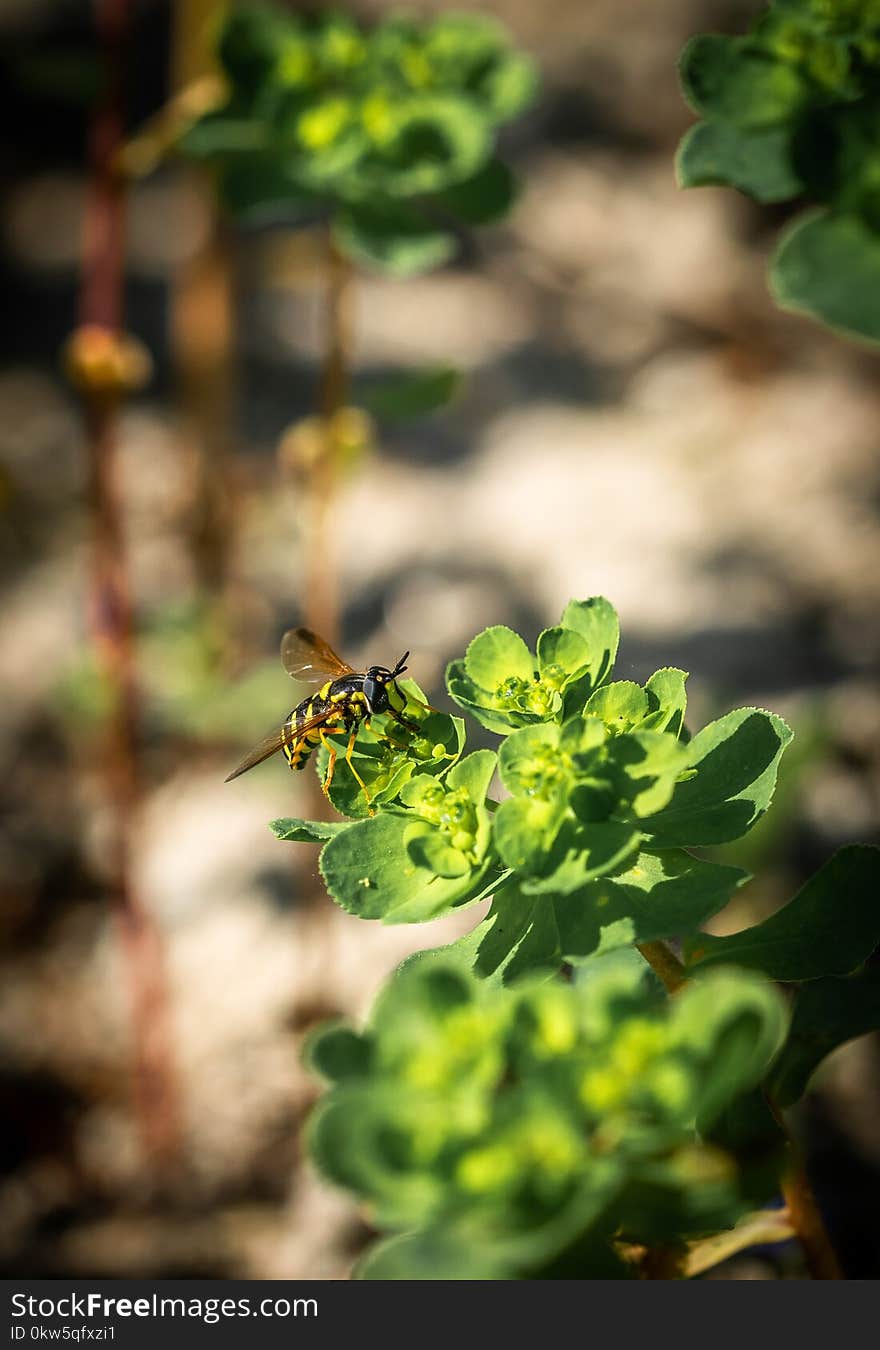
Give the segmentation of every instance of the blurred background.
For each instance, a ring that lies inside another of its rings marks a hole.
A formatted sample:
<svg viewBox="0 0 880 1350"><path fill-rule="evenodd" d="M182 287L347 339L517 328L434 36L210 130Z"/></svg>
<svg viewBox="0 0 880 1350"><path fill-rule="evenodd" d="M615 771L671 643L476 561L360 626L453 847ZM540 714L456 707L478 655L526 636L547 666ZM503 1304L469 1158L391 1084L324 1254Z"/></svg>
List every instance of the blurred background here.
<svg viewBox="0 0 880 1350"><path fill-rule="evenodd" d="M134 183L128 204L125 325L151 356L152 377L119 413L119 497L137 634L138 789L131 799L128 872L139 915L134 925L112 904L114 803L105 770L106 693L89 642L92 529L83 413L58 355L77 322L89 112L97 75L93 12L86 0L0 0L3 126L0 250L5 319L0 336L0 740L5 758L0 825L0 1086L3 1120L0 1262L4 1276L344 1278L369 1231L346 1197L323 1185L302 1158L301 1128L319 1088L299 1063L303 1035L326 1015L364 1013L381 981L408 951L450 940L477 916L401 930L348 918L320 894L313 847L276 842L267 820L314 810L315 790L277 758L228 787L221 781L243 752L299 699L276 657L281 632L309 614L310 542L296 452L319 380L323 275L315 237L276 226L244 232L219 219L206 175L171 161ZM675 144L692 119L677 90L676 56L695 31L741 32L761 5L743 0L497 0L468 9L500 16L541 67L543 92L504 136L523 194L507 222L465 240L455 263L403 283L360 275L352 292L355 377L450 362L467 377L453 406L416 422L380 424L371 453L352 454L322 546L340 586L340 650L355 666L412 652L410 671L444 708L443 668L486 623L508 623L532 641L572 597L606 594L622 616L621 678L643 679L660 664L689 669L692 727L739 703L781 712L797 731L769 820L724 855L760 873L712 931L730 932L772 911L841 843L877 840L880 794L880 370L877 356L773 307L763 265L785 212L756 206L727 189L676 190ZM878 1275L880 1077L876 1042L865 1037L832 1055L795 1123L849 1276ZM124 97L127 134L143 126L187 77L193 25L216 5L139 1ZM754 1279L798 1273L785 1248L732 1263L717 1273ZM388 7L353 4L366 17Z"/></svg>

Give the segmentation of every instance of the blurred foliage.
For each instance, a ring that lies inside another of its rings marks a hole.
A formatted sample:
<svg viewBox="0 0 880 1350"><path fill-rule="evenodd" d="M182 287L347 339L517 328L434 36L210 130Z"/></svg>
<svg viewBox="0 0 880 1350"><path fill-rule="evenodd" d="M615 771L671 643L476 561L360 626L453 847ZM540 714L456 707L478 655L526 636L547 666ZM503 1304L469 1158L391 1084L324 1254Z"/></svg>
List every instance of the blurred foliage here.
<svg viewBox="0 0 880 1350"><path fill-rule="evenodd" d="M322 1171L366 1199L372 1223L404 1236L379 1244L360 1271L365 1278L509 1278L546 1275L569 1248L595 1245L582 1274L596 1275L614 1266L609 1234L634 1242L668 1242L734 1223L747 1208L739 1192L737 1162L717 1146L699 1141L694 1123L708 1129L734 1097L757 1082L782 1040L787 1019L783 1002L770 985L746 974L725 972L700 981L669 1004L637 967L599 964L591 978L575 985L526 981L510 992L491 987L434 956L412 962L385 988L362 1035L337 1024L321 1030L310 1046L311 1063L334 1084L310 1125L312 1152Z"/></svg>
<svg viewBox="0 0 880 1350"><path fill-rule="evenodd" d="M497 219L509 209L514 195L512 175L495 153L496 130L521 112L534 96L537 75L529 58L513 48L503 26L488 16L449 13L427 22L403 15L385 17L369 30L341 11L296 16L261 4L233 8L218 34L218 57L227 82L227 102L196 120L179 138L182 153L214 165L222 198L236 217L275 215L301 220L329 219L337 246L353 261L398 275L410 275L442 264L455 250L454 224L482 224Z"/></svg>
<svg viewBox="0 0 880 1350"><path fill-rule="evenodd" d="M427 415L448 404L461 389L462 375L454 368L446 363L412 372L405 372L364 389L362 400L369 411L384 419L395 420Z"/></svg>
<svg viewBox="0 0 880 1350"><path fill-rule="evenodd" d="M759 16L747 36L700 35L687 44L681 59L682 84L687 99L703 119L684 137L677 160L681 185L730 184L764 203L803 199L822 208L800 215L785 231L770 267L770 287L782 307L807 313L849 334L880 341L880 312L875 302L880 279L880 7L875 0L778 0Z"/></svg>
<svg viewBox="0 0 880 1350"><path fill-rule="evenodd" d="M209 741L244 740L280 719L279 712L285 698L285 678L277 660L266 662L238 680L230 680L224 665L225 638L213 607L198 603L171 604L151 616L139 634L139 666L144 723L167 733ZM77 729L97 727L108 715L110 694L97 669L92 653L84 647L61 677L56 692L58 706Z"/></svg>

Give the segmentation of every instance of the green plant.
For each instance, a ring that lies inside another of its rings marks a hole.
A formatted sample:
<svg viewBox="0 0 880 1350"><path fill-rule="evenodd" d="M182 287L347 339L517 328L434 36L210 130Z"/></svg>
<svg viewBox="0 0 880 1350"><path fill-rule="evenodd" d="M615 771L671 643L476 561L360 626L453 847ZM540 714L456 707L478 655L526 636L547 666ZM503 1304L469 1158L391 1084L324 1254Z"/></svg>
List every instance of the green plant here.
<svg viewBox="0 0 880 1350"><path fill-rule="evenodd" d="M844 847L777 914L752 928L722 939L699 931L749 879L745 871L702 859L691 850L739 838L765 814L791 731L779 717L754 708L738 709L690 736L685 727L685 672L664 668L644 684L611 680L618 641L617 616L604 598L568 604L558 625L541 634L534 654L512 630L495 626L478 635L446 675L450 695L485 727L504 737L499 750L465 753L465 723L433 712L409 738L393 746L375 737L359 746L361 776L374 775L376 815L366 816L348 767L339 765L332 800L348 818L332 823L282 819L271 825L279 839L323 841L320 869L332 898L352 914L389 923L424 921L492 896L489 912L461 940L406 962L381 995L362 1034L337 1023L318 1031L309 1048L311 1064L333 1084L310 1127L312 1154L325 1173L366 1201L372 1222L390 1235L369 1254L360 1271L367 1278L496 1278L624 1275L666 1251L679 1272L704 1268L701 1240L740 1221L783 1189L789 1208L776 1236L800 1235L813 1273L831 1274L834 1261L780 1113L797 1099L828 1050L880 1022L880 985L864 964L879 941L877 849ZM507 795L498 802L488 795L496 770ZM743 1245L755 1238L751 1219L737 1232ZM683 961L664 943L683 941Z"/></svg>
<svg viewBox="0 0 880 1350"><path fill-rule="evenodd" d="M219 78L200 82L128 148L128 163L151 165L168 146L211 168L223 206L239 223L269 222L316 229L325 242L326 305L324 354L317 400L319 415L289 429L279 445L282 466L297 476L309 538L303 591L308 624L335 640L338 623L338 584L328 523L339 477L370 440L368 423L348 406L351 378L351 296L355 268L365 267L403 278L434 268L453 257L462 228L485 225L504 217L516 196L513 175L495 148L499 129L529 104L536 88L533 62L513 46L504 27L490 17L452 12L425 22L405 15L384 17L367 29L346 13L317 10L295 15L267 5L232 6L215 33ZM411 417L439 409L453 397L460 383L457 371L443 365L404 373L363 390L359 400L382 418Z"/></svg>
<svg viewBox="0 0 880 1350"><path fill-rule="evenodd" d="M770 266L770 287L782 307L807 313L852 335L880 341L880 152L880 7L875 0L775 0L745 36L700 35L689 42L681 57L681 79L686 98L703 119L685 137L678 153L678 175L683 187L728 183L762 202L806 201L814 206L786 227Z"/></svg>
<svg viewBox="0 0 880 1350"><path fill-rule="evenodd" d="M485 16L449 13L427 22L404 16L385 17L369 30L342 12L298 16L255 5L232 10L219 35L219 56L227 84L226 102L194 121L179 140L181 150L214 166L222 197L235 215L293 214L304 220L328 219L336 246L349 260L405 276L436 266L455 252L454 224L483 224L506 213L515 191L511 172L495 152L496 129L520 112L533 97L536 76L530 60L512 47L503 26Z"/></svg>

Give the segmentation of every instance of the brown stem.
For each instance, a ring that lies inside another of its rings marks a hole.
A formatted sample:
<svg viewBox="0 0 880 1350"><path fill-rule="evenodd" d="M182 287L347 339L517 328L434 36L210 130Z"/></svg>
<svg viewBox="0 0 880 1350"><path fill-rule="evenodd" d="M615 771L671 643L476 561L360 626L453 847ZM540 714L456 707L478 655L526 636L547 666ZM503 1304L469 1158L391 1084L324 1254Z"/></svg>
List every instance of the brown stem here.
<svg viewBox="0 0 880 1350"><path fill-rule="evenodd" d="M809 1274L814 1279L839 1279L843 1276L813 1192L798 1148L777 1105L768 1097L768 1103L787 1140L789 1148L789 1164L782 1182L782 1191L787 1207L791 1227L800 1242ZM688 982L685 967L662 940L636 945L640 953L660 978L668 992L673 995Z"/></svg>
<svg viewBox="0 0 880 1350"><path fill-rule="evenodd" d="M233 388L231 283L228 251L217 222L212 219L212 235L198 255L185 263L175 278L170 301L170 337L178 383L181 449L188 459L192 550L201 591L218 613L226 611L221 599L228 586L237 515L234 506L234 487L230 451ZM193 187L197 187L198 176L193 174ZM205 192L206 210L210 196Z"/></svg>
<svg viewBox="0 0 880 1350"><path fill-rule="evenodd" d="M237 518L235 498L237 483L232 464L231 429L233 422L233 290L229 243L218 217L215 191L205 171L189 168L187 178L207 221L203 244L175 272L170 298L170 340L179 393L181 443L189 466L192 550L201 593L210 605L212 634L222 654L230 609L231 563ZM175 95L166 107L170 110L191 91L222 84L216 65L213 40L222 0L177 0L173 14L171 77Z"/></svg>
<svg viewBox="0 0 880 1350"><path fill-rule="evenodd" d="M793 1228L800 1241L809 1273L812 1279L844 1279L843 1275L826 1229L811 1186L802 1163L797 1163L783 1180L782 1189Z"/></svg>
<svg viewBox="0 0 880 1350"><path fill-rule="evenodd" d="M674 1280L684 1278L685 1249L672 1245L647 1248L637 1268L639 1278L646 1280Z"/></svg>
<svg viewBox="0 0 880 1350"><path fill-rule="evenodd" d="M789 1129L781 1108L768 1096L768 1105L787 1140L789 1151L789 1163L782 1181L782 1191L787 1207L791 1225L801 1244L807 1268L812 1279L843 1279L844 1277L809 1180L801 1152Z"/></svg>
<svg viewBox="0 0 880 1350"><path fill-rule="evenodd" d="M318 396L319 408L323 424L322 448L312 467L310 489L311 510L308 549L306 617L311 627L324 634L332 644L338 639L339 617L338 566L333 545L330 518L337 486L337 417L346 405L350 375L351 341L352 267L328 236L327 249L327 283L325 305L325 355Z"/></svg>
<svg viewBox="0 0 880 1350"><path fill-rule="evenodd" d="M653 941L640 944L636 944L636 948L661 981L669 994L674 995L686 982L685 968L675 954L661 941Z"/></svg>
<svg viewBox="0 0 880 1350"><path fill-rule="evenodd" d="M89 471L89 500L93 537L93 567L89 610L97 660L112 702L106 734L106 795L112 822L107 877L128 963L133 1022L133 1099L145 1147L154 1160L168 1160L177 1147L177 1113L168 1042L167 1004L160 938L132 885L130 852L139 796L136 753L139 701L135 667L132 608L115 471L118 413L123 383L84 375L81 363L78 385L82 396ZM125 193L113 167L123 136L123 70L133 11L132 0L95 0L95 21L104 64L105 88L93 114L89 144L89 185L85 212L80 310L80 355L97 333L110 345L120 342L124 291Z"/></svg>

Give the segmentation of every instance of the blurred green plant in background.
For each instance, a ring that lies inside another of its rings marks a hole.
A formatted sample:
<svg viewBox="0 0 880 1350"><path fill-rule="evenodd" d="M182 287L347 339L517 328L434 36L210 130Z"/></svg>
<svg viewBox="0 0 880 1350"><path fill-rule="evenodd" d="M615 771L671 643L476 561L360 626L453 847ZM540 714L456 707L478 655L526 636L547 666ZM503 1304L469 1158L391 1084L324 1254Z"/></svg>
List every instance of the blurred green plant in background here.
<svg viewBox="0 0 880 1350"><path fill-rule="evenodd" d="M351 261L406 276L445 262L455 250L454 224L484 224L505 214L514 197L513 175L495 151L496 130L527 107L535 92L536 74L530 59L513 48L502 25L487 16L449 13L426 23L410 17L386 17L367 30L343 12L301 17L259 5L232 10L219 35L219 57L228 86L227 100L189 127L178 142L182 151L215 167L222 199L236 216L298 214L305 222L329 217L336 245Z"/></svg>
<svg viewBox="0 0 880 1350"><path fill-rule="evenodd" d="M700 35L687 44L680 61L684 95L703 119L686 136L678 152L678 180L686 187L728 183L764 203L807 201L821 208L799 216L785 231L770 266L770 288L781 306L807 313L851 335L880 341L880 156L877 151L880 120L880 8L875 0L775 0L744 37Z"/></svg>
<svg viewBox="0 0 880 1350"><path fill-rule="evenodd" d="M693 1132L696 1119L704 1135L738 1093L757 1083L785 1035L785 1003L767 981L726 971L695 984L670 1004L643 963L605 961L578 983L521 981L509 992L466 973L439 957L416 958L385 988L362 1035L338 1025L320 1031L310 1045L311 1062L333 1085L309 1127L313 1155L327 1175L366 1199L373 1224L404 1235L381 1243L368 1257L360 1273L370 1279L551 1277L572 1261L572 1273L595 1278L629 1273L610 1245L612 1233L621 1241L652 1244L731 1225L749 1208L734 1158Z"/></svg>

